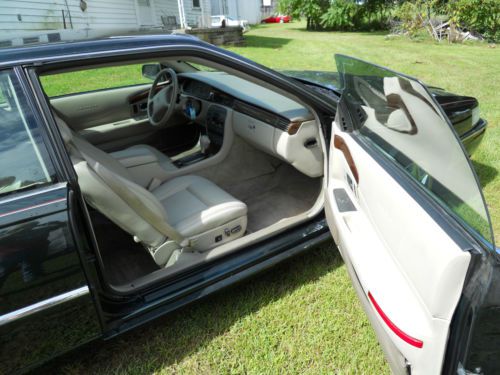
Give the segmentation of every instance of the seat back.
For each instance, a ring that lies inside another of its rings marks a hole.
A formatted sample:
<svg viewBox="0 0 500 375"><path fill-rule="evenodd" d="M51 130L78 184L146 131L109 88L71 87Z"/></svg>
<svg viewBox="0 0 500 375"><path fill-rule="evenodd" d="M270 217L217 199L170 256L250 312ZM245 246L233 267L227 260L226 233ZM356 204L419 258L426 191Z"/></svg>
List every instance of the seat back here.
<svg viewBox="0 0 500 375"><path fill-rule="evenodd" d="M173 240L180 244L182 240L181 236L168 224L167 215L160 201L152 194L141 186L135 183L125 167L116 159L91 144L70 129L66 123L58 116L54 115L57 124L70 155L76 172L78 176L78 182L83 195L87 203L103 214L121 228L132 235L139 241L150 247L158 247L168 238Z"/></svg>

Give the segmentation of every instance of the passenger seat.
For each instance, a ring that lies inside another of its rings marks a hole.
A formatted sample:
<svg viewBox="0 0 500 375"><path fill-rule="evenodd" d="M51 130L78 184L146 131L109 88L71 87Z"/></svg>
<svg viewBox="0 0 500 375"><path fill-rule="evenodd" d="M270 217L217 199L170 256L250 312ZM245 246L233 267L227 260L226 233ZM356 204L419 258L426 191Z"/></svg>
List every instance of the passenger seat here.
<svg viewBox="0 0 500 375"><path fill-rule="evenodd" d="M198 176L190 175L174 178L149 191L135 182L125 167L113 157L92 145L72 131L60 118L55 115L56 122L71 158L78 177L78 182L84 198L89 204L131 235L148 249L156 262L161 266L170 265L169 261L173 255L183 251L205 251L243 236L247 225L247 206L210 181Z"/></svg>

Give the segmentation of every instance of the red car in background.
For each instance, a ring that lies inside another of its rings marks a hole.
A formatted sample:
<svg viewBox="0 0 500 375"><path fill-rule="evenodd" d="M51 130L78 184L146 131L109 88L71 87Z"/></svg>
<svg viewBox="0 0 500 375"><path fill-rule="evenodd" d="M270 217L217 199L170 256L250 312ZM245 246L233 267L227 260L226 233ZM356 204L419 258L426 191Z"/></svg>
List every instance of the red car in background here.
<svg viewBox="0 0 500 375"><path fill-rule="evenodd" d="M278 14L279 15L273 15L262 20L261 23L289 23L291 20L291 16L286 15L282 15Z"/></svg>

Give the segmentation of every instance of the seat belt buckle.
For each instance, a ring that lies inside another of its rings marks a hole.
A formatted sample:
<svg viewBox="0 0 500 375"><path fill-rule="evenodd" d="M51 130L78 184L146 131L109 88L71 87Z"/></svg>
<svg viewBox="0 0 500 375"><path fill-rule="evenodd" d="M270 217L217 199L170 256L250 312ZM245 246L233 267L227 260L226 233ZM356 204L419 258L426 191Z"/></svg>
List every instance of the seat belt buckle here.
<svg viewBox="0 0 500 375"><path fill-rule="evenodd" d="M147 189L150 191L152 191L161 185L162 181L159 179L155 177L154 176L148 185Z"/></svg>

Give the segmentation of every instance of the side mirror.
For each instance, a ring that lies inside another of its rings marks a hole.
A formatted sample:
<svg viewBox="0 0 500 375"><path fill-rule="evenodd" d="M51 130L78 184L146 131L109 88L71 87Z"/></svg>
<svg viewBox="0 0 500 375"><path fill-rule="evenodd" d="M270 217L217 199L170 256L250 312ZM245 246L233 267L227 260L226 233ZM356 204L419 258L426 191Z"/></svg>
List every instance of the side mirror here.
<svg viewBox="0 0 500 375"><path fill-rule="evenodd" d="M146 64L142 65L142 73L143 77L153 80L155 79L158 74L161 70L161 65L159 64Z"/></svg>

